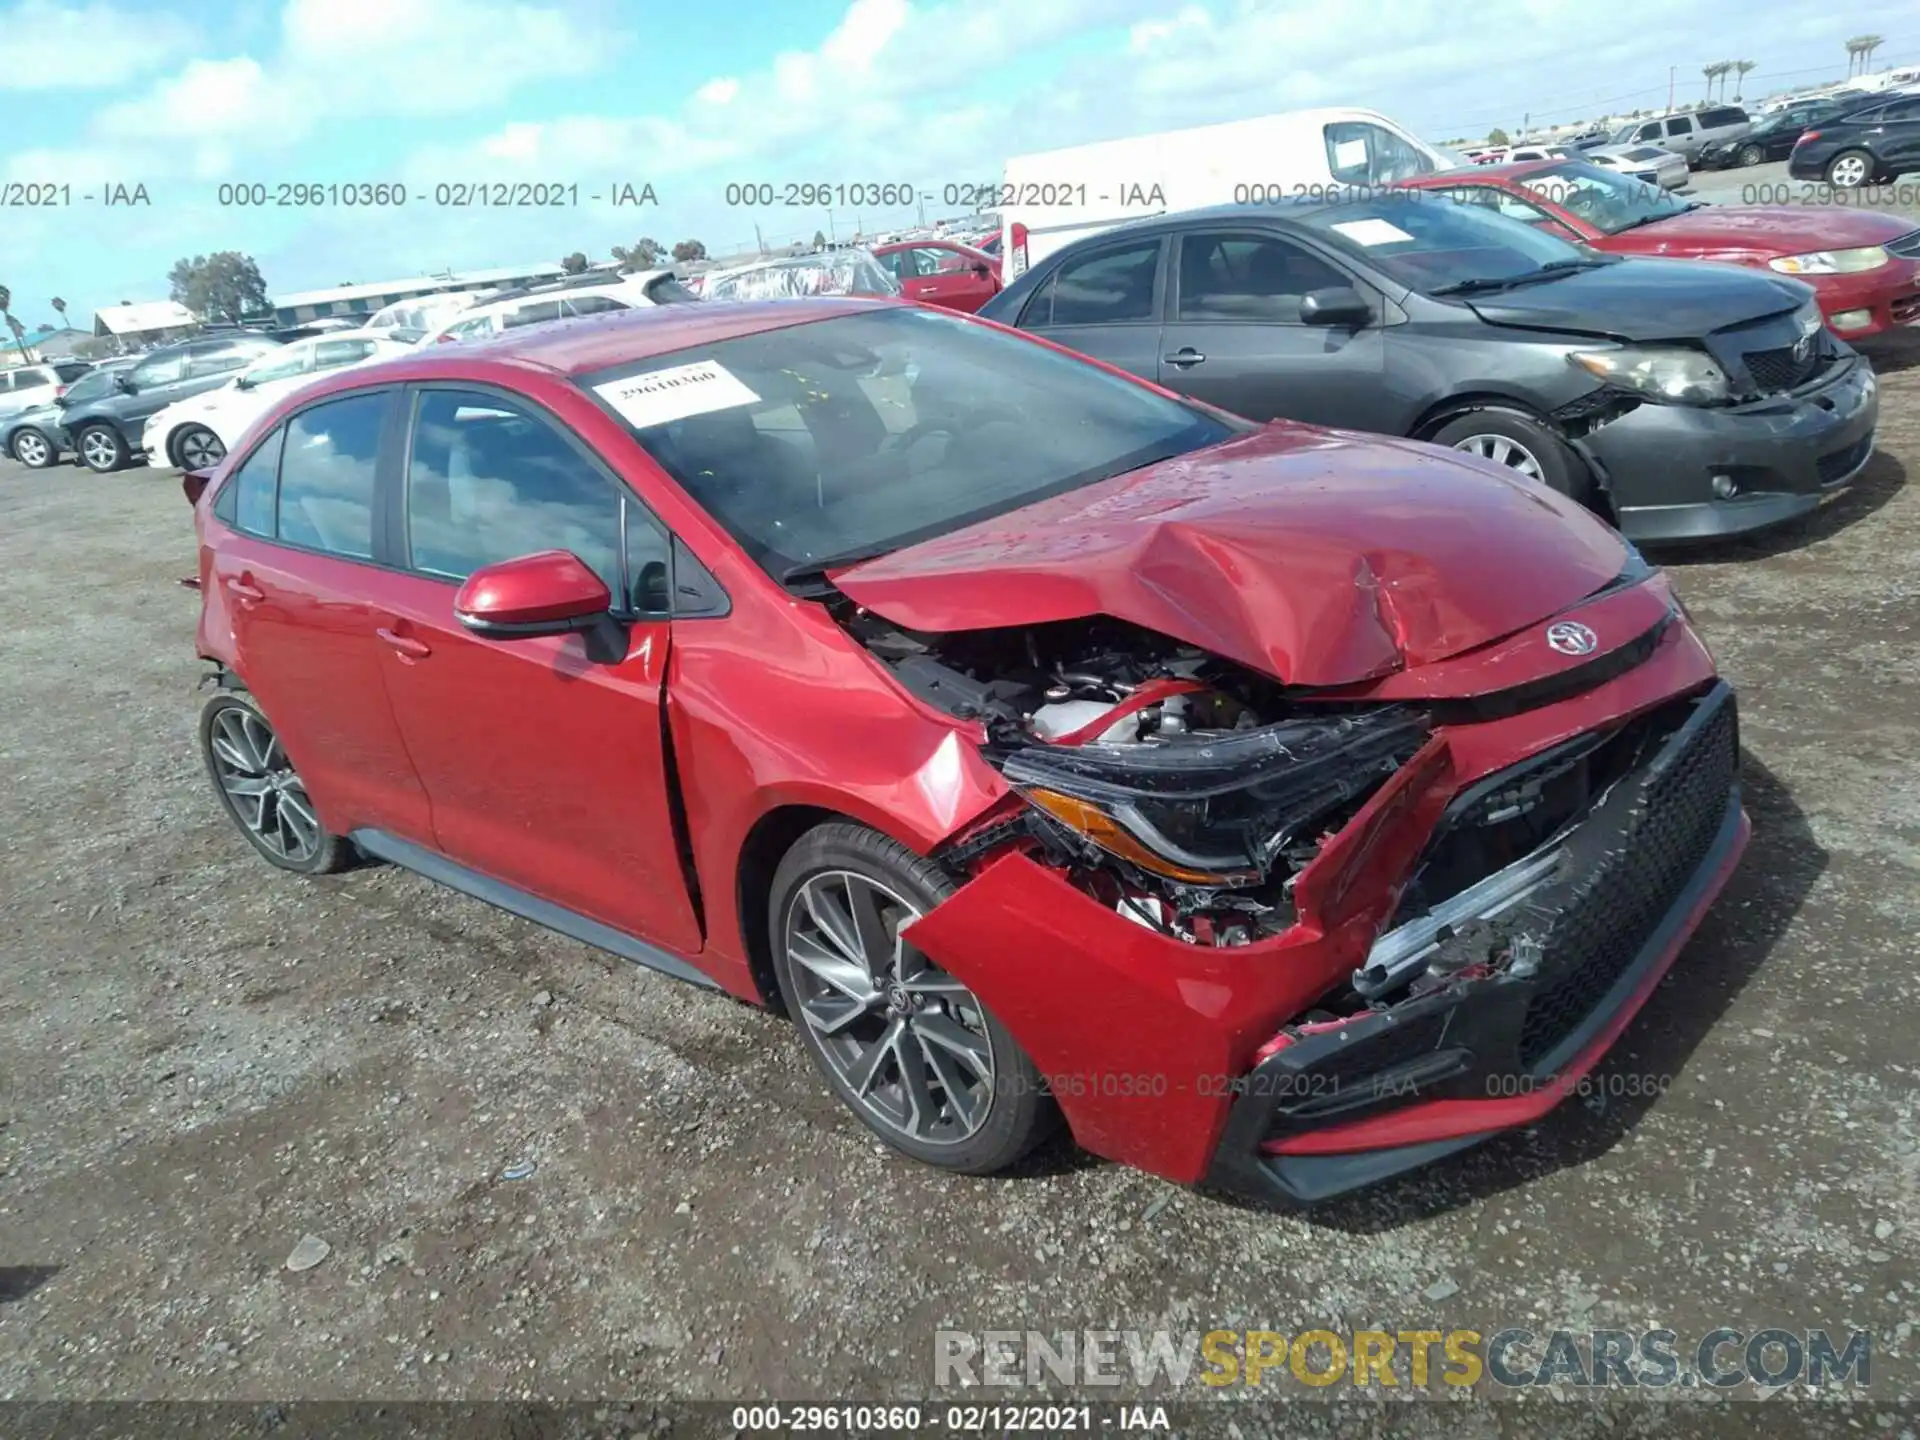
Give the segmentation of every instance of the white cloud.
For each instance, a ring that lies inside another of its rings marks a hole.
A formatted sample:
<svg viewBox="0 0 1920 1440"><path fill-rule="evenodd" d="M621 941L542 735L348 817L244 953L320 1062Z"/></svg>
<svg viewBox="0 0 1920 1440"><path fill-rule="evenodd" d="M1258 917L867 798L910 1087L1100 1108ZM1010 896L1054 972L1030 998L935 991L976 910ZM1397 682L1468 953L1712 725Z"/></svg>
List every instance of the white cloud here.
<svg viewBox="0 0 1920 1440"><path fill-rule="evenodd" d="M183 19L169 15L130 11L108 2L66 7L49 0L25 0L0 10L0 90L72 90L121 86L138 76L172 64L196 44L196 29Z"/></svg>
<svg viewBox="0 0 1920 1440"><path fill-rule="evenodd" d="M726 105L733 101L740 91L740 81L733 77L717 77L703 84L696 92L695 99L700 102L715 105Z"/></svg>

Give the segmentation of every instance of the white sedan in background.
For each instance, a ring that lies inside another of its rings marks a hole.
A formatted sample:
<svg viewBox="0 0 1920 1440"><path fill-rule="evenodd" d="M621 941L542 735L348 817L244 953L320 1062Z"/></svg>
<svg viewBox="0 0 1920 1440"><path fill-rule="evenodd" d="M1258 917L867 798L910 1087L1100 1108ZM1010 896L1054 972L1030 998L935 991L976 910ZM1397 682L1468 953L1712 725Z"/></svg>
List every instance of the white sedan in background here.
<svg viewBox="0 0 1920 1440"><path fill-rule="evenodd" d="M1657 186L1664 190L1678 190L1687 186L1691 169L1684 155L1659 147L1647 145L1601 147L1585 152L1583 157L1587 162Z"/></svg>
<svg viewBox="0 0 1920 1440"><path fill-rule="evenodd" d="M421 346L483 338L514 328L620 310L698 301L700 297L680 282L670 270L653 270L629 276L595 276L576 281L563 281L506 292L489 301L453 315L419 341Z"/></svg>
<svg viewBox="0 0 1920 1440"><path fill-rule="evenodd" d="M236 375L230 383L174 403L150 416L143 433L143 447L152 459L192 472L218 463L254 420L282 397L324 373L413 353L411 345L364 332L349 330L289 344L260 357Z"/></svg>

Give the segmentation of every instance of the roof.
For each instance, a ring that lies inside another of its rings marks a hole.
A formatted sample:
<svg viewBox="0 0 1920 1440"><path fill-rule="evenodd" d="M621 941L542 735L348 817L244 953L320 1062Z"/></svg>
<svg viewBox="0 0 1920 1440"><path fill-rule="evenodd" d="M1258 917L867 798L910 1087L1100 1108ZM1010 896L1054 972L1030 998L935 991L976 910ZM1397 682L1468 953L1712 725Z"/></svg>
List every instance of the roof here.
<svg viewBox="0 0 1920 1440"><path fill-rule="evenodd" d="M416 368L433 371L450 361L485 360L514 362L571 377L640 361L689 348L899 303L891 299L836 296L762 301L684 303L611 312L516 329L452 346L434 346L391 363L402 371Z"/></svg>
<svg viewBox="0 0 1920 1440"><path fill-rule="evenodd" d="M384 282L348 285L275 296L272 302L276 309L390 296L405 297L447 289L454 286L485 284L524 280L530 277L565 274L564 266L551 262L538 262L527 265L436 275L416 276Z"/></svg>
<svg viewBox="0 0 1920 1440"><path fill-rule="evenodd" d="M147 332L194 325L198 320L185 306L175 301L168 300L99 308L95 313L96 325L115 335Z"/></svg>

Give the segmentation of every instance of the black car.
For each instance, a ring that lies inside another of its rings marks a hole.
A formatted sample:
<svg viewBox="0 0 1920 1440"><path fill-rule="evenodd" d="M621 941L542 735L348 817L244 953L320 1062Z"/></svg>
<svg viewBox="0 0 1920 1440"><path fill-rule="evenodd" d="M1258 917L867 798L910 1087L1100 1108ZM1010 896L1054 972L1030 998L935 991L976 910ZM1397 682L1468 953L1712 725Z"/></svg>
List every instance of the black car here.
<svg viewBox="0 0 1920 1440"><path fill-rule="evenodd" d="M250 332L236 331L188 341L150 351L128 368L114 371L104 392L77 398L72 390L64 397L63 422L71 446L89 468L102 473L123 468L141 448L145 420L165 406L224 384L249 362L279 347L281 342Z"/></svg>
<svg viewBox="0 0 1920 1440"><path fill-rule="evenodd" d="M113 393L112 373L132 365L136 357L111 358L92 365L83 365L80 372L54 400L0 420L0 454L31 468L46 468L56 463L71 446L64 425L65 408L77 400L83 402Z"/></svg>
<svg viewBox="0 0 1920 1440"><path fill-rule="evenodd" d="M1606 256L1481 207L1425 192L1343 201L1211 209L1141 221L1082 240L1045 258L979 312L1253 420L1291 419L1428 440L1483 456L1606 512L1629 537L1656 542L1751 532L1806 512L1860 471L1872 451L1878 397L1870 365L1827 332L1809 287L1790 279L1717 264Z"/></svg>
<svg viewBox="0 0 1920 1440"><path fill-rule="evenodd" d="M1845 114L1860 103L1856 100L1825 99L1795 104L1760 119L1746 135L1722 141L1709 142L1692 164L1695 169L1743 168L1786 159L1803 133L1809 128Z"/></svg>
<svg viewBox="0 0 1920 1440"><path fill-rule="evenodd" d="M1794 179L1821 180L1834 186L1853 187L1892 180L1903 174L1920 170L1920 95L1901 95L1866 104L1814 125L1799 136L1788 158L1789 173Z"/></svg>

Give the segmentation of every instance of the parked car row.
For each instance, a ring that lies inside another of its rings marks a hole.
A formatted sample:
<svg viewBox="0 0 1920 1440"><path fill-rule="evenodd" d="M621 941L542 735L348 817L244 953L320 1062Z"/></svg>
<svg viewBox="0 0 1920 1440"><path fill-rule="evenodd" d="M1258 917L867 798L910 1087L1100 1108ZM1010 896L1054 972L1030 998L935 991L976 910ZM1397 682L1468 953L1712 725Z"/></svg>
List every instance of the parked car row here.
<svg viewBox="0 0 1920 1440"><path fill-rule="evenodd" d="M1872 213L1702 205L1569 154L1466 167L1371 112L1321 111L1212 132L1263 168L1256 198L1189 133L1008 170L1087 178L1003 216L1002 254L931 236L672 276L589 277L478 300L256 356L236 379L149 413L141 443L184 466L199 547L197 649L218 682L198 731L202 761L226 814L265 861L307 875L376 855L664 973L786 1011L829 1088L888 1145L954 1171L1003 1169L1063 1121L1086 1148L1171 1178L1308 1201L1364 1186L1539 1117L1605 1054L1726 880L1745 844L1736 704L1666 582L1633 545L1743 534L1802 515L1846 487L1872 456L1880 397L1870 363L1841 337L1920 320L1920 230ZM103 387L121 408L146 403L139 365ZM379 349L321 372L321 347L357 342Z"/></svg>

